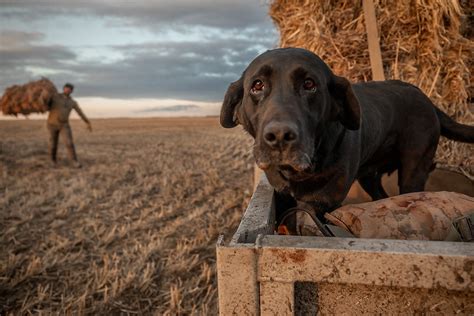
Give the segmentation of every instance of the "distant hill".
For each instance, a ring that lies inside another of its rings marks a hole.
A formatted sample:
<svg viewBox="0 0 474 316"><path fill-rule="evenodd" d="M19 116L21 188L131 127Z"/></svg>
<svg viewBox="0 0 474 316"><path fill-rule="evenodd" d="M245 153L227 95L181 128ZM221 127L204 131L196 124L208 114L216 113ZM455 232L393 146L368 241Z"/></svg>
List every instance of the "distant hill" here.
<svg viewBox="0 0 474 316"><path fill-rule="evenodd" d="M199 106L195 105L172 105L174 106L156 107L150 108L137 111L137 112L142 113L161 112L177 112L182 111L199 110L200 108Z"/></svg>

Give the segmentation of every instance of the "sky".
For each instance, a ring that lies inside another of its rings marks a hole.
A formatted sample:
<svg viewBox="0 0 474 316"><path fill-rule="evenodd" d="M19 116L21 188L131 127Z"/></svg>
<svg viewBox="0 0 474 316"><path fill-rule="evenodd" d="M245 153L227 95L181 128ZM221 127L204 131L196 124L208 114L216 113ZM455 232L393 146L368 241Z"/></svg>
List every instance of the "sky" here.
<svg viewBox="0 0 474 316"><path fill-rule="evenodd" d="M278 43L278 33L267 13L268 3L262 0L158 0L154 1L86 0L0 0L0 91L13 84L25 83L43 76L50 78L59 89L66 82L72 82L75 86L74 97L89 117L130 117L184 115L217 115L227 86L238 78L250 61L262 52L276 47Z"/></svg>

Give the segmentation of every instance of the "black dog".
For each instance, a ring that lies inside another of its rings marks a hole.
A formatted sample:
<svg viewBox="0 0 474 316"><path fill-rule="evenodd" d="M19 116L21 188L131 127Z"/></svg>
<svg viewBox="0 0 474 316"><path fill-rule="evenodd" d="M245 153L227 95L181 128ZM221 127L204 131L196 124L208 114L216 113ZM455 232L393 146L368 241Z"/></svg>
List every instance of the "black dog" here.
<svg viewBox="0 0 474 316"><path fill-rule="evenodd" d="M222 126L228 129L240 124L255 138L254 155L258 166L264 170L270 183L279 191L289 193L299 202L309 203L319 216L338 207L346 196L351 185L356 179L374 200L388 197L381 184L381 176L398 169L400 193L423 191L429 173L433 168L433 161L440 134L454 140L474 143L474 127L458 124L435 106L425 94L413 85L395 80L352 84L345 78L336 76L318 56L304 49L288 48L268 51L257 57L247 68L240 79L230 85L226 94L221 111L220 120Z"/></svg>

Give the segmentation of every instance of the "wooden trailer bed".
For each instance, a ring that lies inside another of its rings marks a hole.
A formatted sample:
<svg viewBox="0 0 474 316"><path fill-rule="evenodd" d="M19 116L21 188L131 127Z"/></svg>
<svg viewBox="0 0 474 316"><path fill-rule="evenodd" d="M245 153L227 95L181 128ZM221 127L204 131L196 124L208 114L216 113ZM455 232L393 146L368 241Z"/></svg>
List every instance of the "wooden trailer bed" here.
<svg viewBox="0 0 474 316"><path fill-rule="evenodd" d="M273 189L263 175L237 230L228 244L221 235L217 244L217 255L219 310L221 315L302 315L321 314L412 313L474 314L474 243L340 238L289 236L274 235L275 198Z"/></svg>

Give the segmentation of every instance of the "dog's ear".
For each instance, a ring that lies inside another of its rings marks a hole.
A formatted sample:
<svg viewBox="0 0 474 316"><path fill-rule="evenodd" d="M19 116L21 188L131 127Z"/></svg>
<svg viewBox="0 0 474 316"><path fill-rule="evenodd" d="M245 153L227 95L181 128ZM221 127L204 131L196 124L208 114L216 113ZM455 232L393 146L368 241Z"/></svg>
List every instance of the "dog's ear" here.
<svg viewBox="0 0 474 316"><path fill-rule="evenodd" d="M221 125L225 128L231 128L237 126L239 123L237 118L236 111L237 107L241 104L243 97L243 75L240 79L230 84L225 95L220 114L220 121Z"/></svg>
<svg viewBox="0 0 474 316"><path fill-rule="evenodd" d="M332 80L329 85L329 90L336 105L336 116L347 129L352 130L358 130L360 127L361 111L359 101L355 95L350 83L346 78L333 75Z"/></svg>

